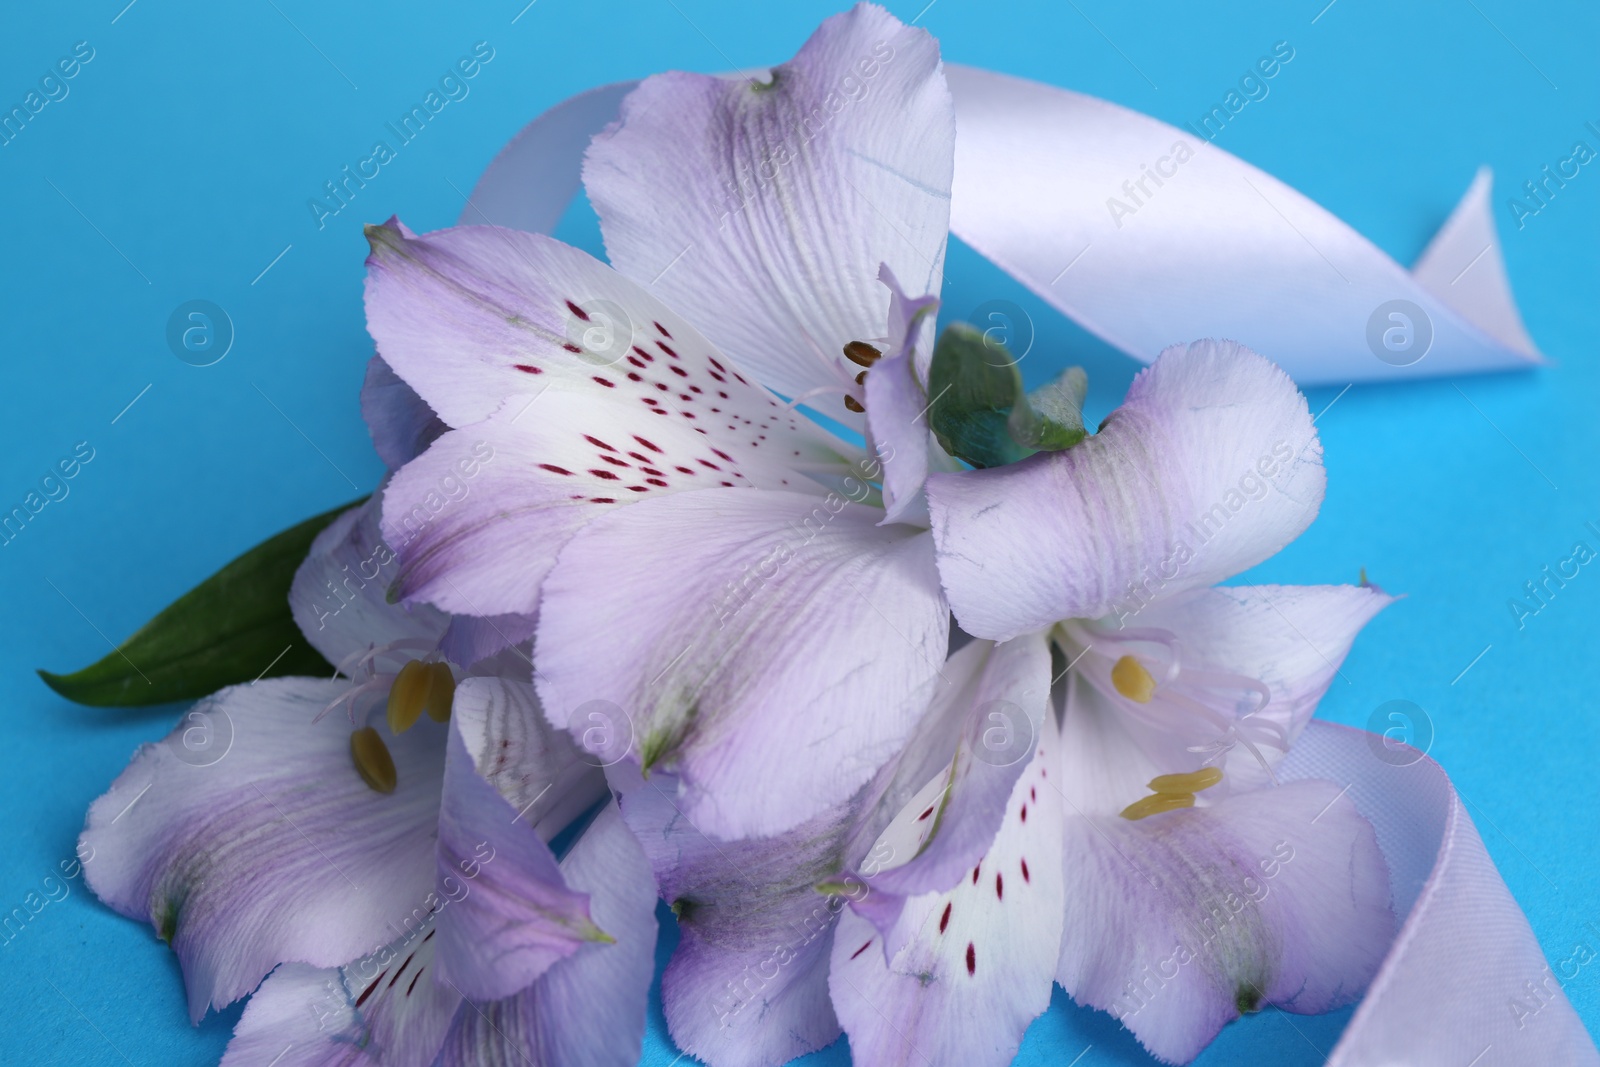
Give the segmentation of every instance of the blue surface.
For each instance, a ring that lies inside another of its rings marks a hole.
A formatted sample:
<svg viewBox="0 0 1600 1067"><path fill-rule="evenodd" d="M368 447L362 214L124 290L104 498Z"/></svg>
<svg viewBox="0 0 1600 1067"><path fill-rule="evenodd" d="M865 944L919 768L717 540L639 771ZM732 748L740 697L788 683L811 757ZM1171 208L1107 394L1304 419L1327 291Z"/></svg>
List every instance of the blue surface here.
<svg viewBox="0 0 1600 1067"><path fill-rule="evenodd" d="M450 224L480 170L518 126L549 105L588 86L672 67L721 71L787 58L831 4L688 0L537 0L455 5L246 0L239 4L108 0L7 6L0 38L0 103L9 110L81 40L94 55L0 154L0 198L6 205L0 506L15 506L81 441L94 456L0 555L0 671L9 701L1 726L0 910L22 905L71 854L83 814L139 742L165 733L177 710L103 711L72 707L37 683L32 668L72 669L99 656L161 607L263 536L370 489L381 472L358 415L357 392L370 346L361 316L362 224L398 212L417 230ZM1296 57L1216 142L1297 187L1409 263L1484 162L1501 181L1496 210L1512 281L1532 334L1555 364L1534 373L1348 390L1320 420L1330 478L1326 505L1310 532L1251 577L1292 582L1353 581L1360 566L1386 588L1409 595L1369 626L1322 707L1325 717L1361 725L1387 699L1416 701L1435 726L1433 752L1453 774L1499 866L1552 959L1599 940L1594 788L1600 570L1587 566L1520 630L1506 603L1600 526L1600 379L1595 352L1600 172L1589 166L1519 231L1504 200L1600 121L1600 12L1591 5L1472 0L1396 5L1350 0L1279 3L1008 3L938 0L921 16L952 58L1086 90L1179 124L1208 109L1274 41L1289 40ZM147 928L112 915L74 881L0 948L0 1062L37 1064L203 1064L217 1061L238 1008L188 1027L175 960ZM990 298L1012 299L1033 313L1039 333L1031 373L1073 360L1090 367L1094 418L1114 405L1136 368L1045 309L968 249L953 249L945 303L958 316ZM481 40L494 60L321 231L305 203ZM1059 998L1030 1032L1020 1062L1088 1067L1149 1062L1107 1018ZM1200 1063L1320 1063L1349 1014L1307 1019L1268 1011L1229 1028ZM202 369L177 360L165 342L169 313L193 298L220 304L237 330L227 358ZM1600 1020L1600 977L1588 967L1566 989L1592 1030ZM657 1014L644 1060L671 1063ZM1336 400L1329 388L1310 396L1315 411ZM580 212L566 229L593 242ZM927 0L890 6L910 20ZM841 1045L816 1062L844 1063Z"/></svg>

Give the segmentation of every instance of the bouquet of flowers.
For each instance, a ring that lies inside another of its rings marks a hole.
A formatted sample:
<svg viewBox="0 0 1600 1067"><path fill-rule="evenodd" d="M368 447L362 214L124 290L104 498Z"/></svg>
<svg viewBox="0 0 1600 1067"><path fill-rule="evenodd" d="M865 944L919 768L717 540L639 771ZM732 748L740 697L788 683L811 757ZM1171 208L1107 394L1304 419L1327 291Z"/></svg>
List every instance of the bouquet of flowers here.
<svg viewBox="0 0 1600 1067"><path fill-rule="evenodd" d="M1110 1012L1160 1061L1187 1063L1233 1018L1267 1007L1312 1014L1363 1001L1331 1063L1464 1062L1487 1040L1531 1062L1596 1062L1594 1049L1559 991L1537 1030L1504 1018L1492 975L1443 971L1478 953L1537 966L1538 948L1439 768L1311 716L1363 626L1394 599L1378 586L1222 585L1304 532L1324 499L1322 447L1298 381L1351 372L1344 337L1365 335L1372 293L1389 293L1368 374L1478 369L1536 359L1499 276L1468 307L1428 286L1476 251L1486 220L1479 186L1410 275L1297 194L1209 146L1174 151L1113 208L1062 189L1107 171L1115 138L1158 147L1179 132L1099 101L942 64L932 37L864 4L825 22L790 62L756 76L663 75L577 97L531 125L485 176L460 227L419 235L396 218L368 227L366 316L374 342L361 407L388 474L371 497L274 537L186 596L131 639L152 678L133 689L117 656L49 683L73 698L107 705L203 697L163 742L145 745L89 813L82 840L87 882L106 905L152 926L180 958L192 1017L249 996L225 1065L635 1064L664 922L678 926L658 994L673 1041L710 1067L774 1067L847 1035L856 1064L1005 1065L1058 984L1077 1002ZM1069 313L1151 362L1098 429L1084 425L1085 375L1075 367L1030 392L1006 347L974 325L934 325L951 227ZM1205 226L1150 227L1095 262L1093 227L1133 228L1129 208L1160 190L1174 208L1258 195L1323 238L1349 291L1331 289L1279 233L1207 242ZM602 224L609 264L540 233L574 190L580 176ZM1203 309L1242 323L1260 351L1194 329ZM1211 273L1219 255L1239 268L1223 301ZM259 679L261 652L290 645Z"/></svg>

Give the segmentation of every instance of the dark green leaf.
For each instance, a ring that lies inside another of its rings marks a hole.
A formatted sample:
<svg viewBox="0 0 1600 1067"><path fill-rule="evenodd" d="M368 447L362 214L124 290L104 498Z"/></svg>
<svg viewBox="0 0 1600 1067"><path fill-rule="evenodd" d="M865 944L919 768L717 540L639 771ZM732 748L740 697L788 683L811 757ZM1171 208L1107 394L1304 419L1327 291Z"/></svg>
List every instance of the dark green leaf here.
<svg viewBox="0 0 1600 1067"><path fill-rule="evenodd" d="M72 674L60 675L40 670L39 675L54 691L75 702L95 706L140 706L195 699L230 685L284 675L332 675L333 667L305 641L290 612L287 595L294 575L316 536L353 503L303 521L247 551L163 610L105 658Z"/></svg>
<svg viewBox="0 0 1600 1067"><path fill-rule="evenodd" d="M1045 451L1063 450L1077 444L1088 435L1082 421L1082 407L1087 391L1087 375L1081 367L1070 367L1055 380L1031 392L1013 411L1010 425L1013 437L1021 444Z"/></svg>
<svg viewBox="0 0 1600 1067"><path fill-rule="evenodd" d="M929 395L935 398L930 410L930 424L943 449L978 469L1010 464L1040 451L1060 450L1078 444L1086 435L1080 410L1086 390L1086 376L1081 368L1070 368L1055 381L1025 395L1020 371L1006 347L973 327L960 323L949 325L937 343L930 369Z"/></svg>
<svg viewBox="0 0 1600 1067"><path fill-rule="evenodd" d="M930 410L930 424L943 449L978 468L998 466L1017 461L1034 452L1015 441L1008 425L1013 408L1024 395L1020 373L1005 347L986 338L979 330L960 322L947 327L936 344L929 375L929 395L934 398Z"/></svg>

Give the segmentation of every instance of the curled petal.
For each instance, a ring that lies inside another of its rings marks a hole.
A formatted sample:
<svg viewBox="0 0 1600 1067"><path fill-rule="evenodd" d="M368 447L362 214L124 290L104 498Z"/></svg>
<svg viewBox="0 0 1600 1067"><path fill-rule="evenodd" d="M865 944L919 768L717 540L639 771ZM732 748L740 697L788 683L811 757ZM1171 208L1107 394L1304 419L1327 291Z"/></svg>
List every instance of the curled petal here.
<svg viewBox="0 0 1600 1067"><path fill-rule="evenodd" d="M1325 483L1321 449L1305 400L1281 369L1232 342L1204 341L1169 349L1134 380L1124 403L1093 436L1064 451L1040 454L999 469L930 475L927 488L944 584L961 627L978 636L1001 640L1071 618L1126 617L1154 599L1215 583L1273 555L1308 526L1321 504Z"/></svg>

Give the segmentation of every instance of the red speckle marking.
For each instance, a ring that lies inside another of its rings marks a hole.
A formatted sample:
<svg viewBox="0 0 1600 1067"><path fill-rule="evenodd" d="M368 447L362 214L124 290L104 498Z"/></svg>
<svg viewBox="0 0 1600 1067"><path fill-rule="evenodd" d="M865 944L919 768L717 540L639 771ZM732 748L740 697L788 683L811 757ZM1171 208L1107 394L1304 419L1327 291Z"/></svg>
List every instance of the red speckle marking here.
<svg viewBox="0 0 1600 1067"><path fill-rule="evenodd" d="M628 362L638 368L644 369L646 365L644 361L633 355L629 355L627 358Z"/></svg>
<svg viewBox="0 0 1600 1067"><path fill-rule="evenodd" d="M417 982L420 978L423 970L419 968L409 984L405 994L408 998L411 995Z"/></svg>
<svg viewBox="0 0 1600 1067"><path fill-rule="evenodd" d="M648 478L644 480L649 484L661 487L667 487L669 483L665 480L660 478Z"/></svg>
<svg viewBox="0 0 1600 1067"><path fill-rule="evenodd" d="M646 448L659 454L663 453L662 449L651 441L635 434L633 438Z"/></svg>
<svg viewBox="0 0 1600 1067"><path fill-rule="evenodd" d="M1021 872L1025 882L1031 883L1031 879L1029 869L1025 858L1021 858Z"/></svg>
<svg viewBox="0 0 1600 1067"><path fill-rule="evenodd" d="M730 463L734 462L731 456L717 448L713 447L711 450L717 455Z"/></svg>
<svg viewBox="0 0 1600 1067"><path fill-rule="evenodd" d="M535 366L523 364L515 364L514 368L525 373L537 375L543 373L542 369Z"/></svg>
<svg viewBox="0 0 1600 1067"><path fill-rule="evenodd" d="M570 312L582 321L586 322L590 321L590 316L586 311L572 301L568 300L566 305Z"/></svg>
<svg viewBox="0 0 1600 1067"><path fill-rule="evenodd" d="M966 965L969 975L975 975L976 960L975 957L975 947L973 943L969 942L966 953Z"/></svg>
<svg viewBox="0 0 1600 1067"><path fill-rule="evenodd" d="M972 873L972 884L976 884L980 875L981 863L977 867L976 865Z"/></svg>
<svg viewBox="0 0 1600 1067"><path fill-rule="evenodd" d="M631 467L626 461L609 455L603 455L599 457L603 461L610 463L615 466L626 468Z"/></svg>
<svg viewBox="0 0 1600 1067"><path fill-rule="evenodd" d="M585 434L584 439L593 445L608 451L617 452L617 449L605 442L591 435Z"/></svg>
<svg viewBox="0 0 1600 1067"><path fill-rule="evenodd" d="M597 375L592 378L597 383L608 388L615 388L615 383L606 378Z"/></svg>
<svg viewBox="0 0 1600 1067"><path fill-rule="evenodd" d="M1030 787L1030 799L1036 801L1037 797L1036 791L1036 787Z"/></svg>
<svg viewBox="0 0 1600 1067"><path fill-rule="evenodd" d="M642 382L642 377L636 372L630 371L627 375L628 379L634 382Z"/></svg>
<svg viewBox="0 0 1600 1067"><path fill-rule="evenodd" d="M668 369L682 377L688 377L688 372L679 366L673 365Z"/></svg>
<svg viewBox="0 0 1600 1067"><path fill-rule="evenodd" d="M377 987L384 975L380 973L357 999L356 1004L357 1008L361 1007L374 991Z"/></svg>
<svg viewBox="0 0 1600 1067"><path fill-rule="evenodd" d="M406 959L397 970L394 976L390 981L388 988L392 988L398 981L414 958L415 952L413 951Z"/></svg>
<svg viewBox="0 0 1600 1067"><path fill-rule="evenodd" d="M649 491L648 486L638 485L633 485L625 487L629 490L640 493Z"/></svg>
<svg viewBox="0 0 1600 1067"><path fill-rule="evenodd" d="M869 938L869 941L856 950L850 957L852 960L858 957L870 947L872 942Z"/></svg>
<svg viewBox="0 0 1600 1067"><path fill-rule="evenodd" d="M997 896L997 900L1003 900L1003 875L997 872L995 882L995 888Z"/></svg>
<svg viewBox="0 0 1600 1067"><path fill-rule="evenodd" d="M545 463L538 465L540 468L553 473L561 475L571 476L573 472L557 465Z"/></svg>
<svg viewBox="0 0 1600 1067"><path fill-rule="evenodd" d="M656 321L652 322L657 331L661 333L665 337L671 339L672 336L666 328Z"/></svg>
<svg viewBox="0 0 1600 1067"><path fill-rule="evenodd" d="M694 475L696 472L691 468L682 465L678 465L673 468L681 473L688 475Z"/></svg>
<svg viewBox="0 0 1600 1067"><path fill-rule="evenodd" d="M934 806L929 806L925 811L918 816L917 821L922 821L928 819L932 814L934 810Z"/></svg>
<svg viewBox="0 0 1600 1067"><path fill-rule="evenodd" d="M939 931L942 935L946 930L952 913L953 902L948 902L943 912L939 924Z"/></svg>
<svg viewBox="0 0 1600 1067"><path fill-rule="evenodd" d="M590 498L591 502L599 504L613 504L617 502L614 498Z"/></svg>
<svg viewBox="0 0 1600 1067"><path fill-rule="evenodd" d="M613 481L620 480L618 475L611 471L603 469L591 469L588 473L603 480L611 480Z"/></svg>
<svg viewBox="0 0 1600 1067"><path fill-rule="evenodd" d="M575 354L581 354L584 350L579 346L570 342L566 342L561 346L566 350Z"/></svg>
<svg viewBox="0 0 1600 1067"><path fill-rule="evenodd" d="M671 347L660 341L655 342L659 348L669 356L673 358L679 358L677 353ZM710 362L715 363L714 359Z"/></svg>
<svg viewBox="0 0 1600 1067"><path fill-rule="evenodd" d="M1027 818L1027 806L1025 803L1020 810L1020 818L1021 822L1025 823Z"/></svg>

